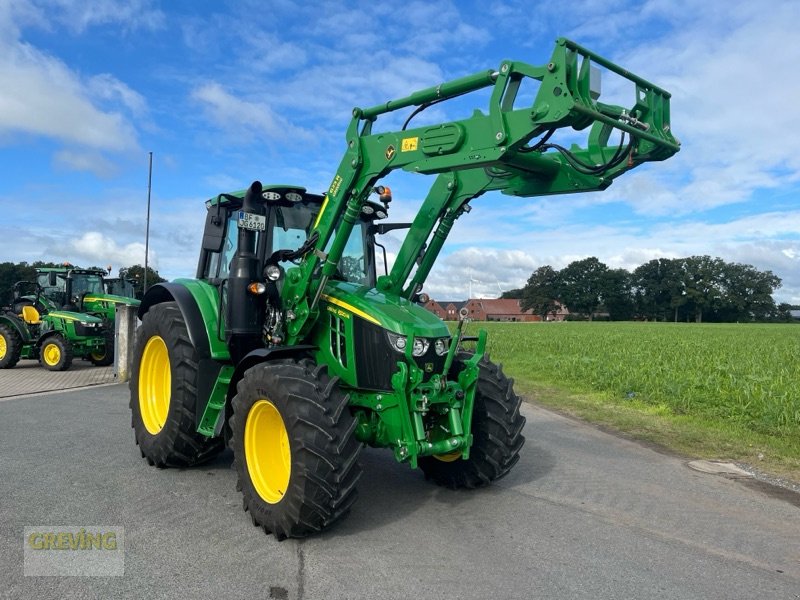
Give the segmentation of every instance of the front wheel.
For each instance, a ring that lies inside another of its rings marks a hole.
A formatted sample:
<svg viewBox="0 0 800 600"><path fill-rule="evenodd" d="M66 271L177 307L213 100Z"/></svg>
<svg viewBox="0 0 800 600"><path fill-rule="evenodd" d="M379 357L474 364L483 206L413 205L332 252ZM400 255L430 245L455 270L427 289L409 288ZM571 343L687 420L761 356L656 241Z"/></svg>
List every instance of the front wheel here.
<svg viewBox="0 0 800 600"><path fill-rule="evenodd" d="M526 419L520 413L521 400L513 390L513 380L505 376L501 367L484 358L479 364L479 374L473 410L472 425L473 443L470 450L470 457L466 460L461 459L460 452L430 457L421 457L418 463L426 477L438 484L452 489L463 488L474 488L486 485L506 475L519 459L519 453L525 441L522 432ZM456 374L463 366L463 362L472 355L462 352L453 367Z"/></svg>
<svg viewBox="0 0 800 600"><path fill-rule="evenodd" d="M208 438L196 432L195 403L198 375L198 361L182 313L175 302L167 302L152 307L144 316L137 334L132 373L130 382L132 425L142 455L150 464L161 468L169 466L185 467L207 460L223 448L222 438Z"/></svg>
<svg viewBox="0 0 800 600"><path fill-rule="evenodd" d="M348 409L348 397L338 389L337 379L328 378L325 367L317 367L310 359L299 362L285 361L256 365L248 370L238 385L231 420L231 442L238 479L237 487L243 494L243 508L250 513L253 523L280 540L290 537L302 537L321 530L346 515L357 496L356 485L361 473L358 457L362 446L354 437L356 421Z"/></svg>
<svg viewBox="0 0 800 600"><path fill-rule="evenodd" d="M46 369L52 371L66 371L70 366L73 359L73 350L71 344L63 337L59 334L55 334L45 339L41 345L39 360L41 365Z"/></svg>
<svg viewBox="0 0 800 600"><path fill-rule="evenodd" d="M87 358L94 366L107 366L112 364L114 360L114 333L113 328L110 332L106 332L104 340L104 346L102 350L97 350L90 353Z"/></svg>

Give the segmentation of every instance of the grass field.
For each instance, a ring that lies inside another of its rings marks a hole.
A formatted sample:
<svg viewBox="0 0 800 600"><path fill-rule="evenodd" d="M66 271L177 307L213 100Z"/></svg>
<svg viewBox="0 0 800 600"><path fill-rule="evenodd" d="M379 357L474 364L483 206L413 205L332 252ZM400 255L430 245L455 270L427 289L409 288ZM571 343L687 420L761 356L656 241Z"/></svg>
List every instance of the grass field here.
<svg viewBox="0 0 800 600"><path fill-rule="evenodd" d="M489 350L494 361L503 363L507 373L515 378L517 391L538 401L592 420L598 421L691 455L742 460L800 480L800 325L627 323L471 323L470 334L483 327L489 331Z"/></svg>

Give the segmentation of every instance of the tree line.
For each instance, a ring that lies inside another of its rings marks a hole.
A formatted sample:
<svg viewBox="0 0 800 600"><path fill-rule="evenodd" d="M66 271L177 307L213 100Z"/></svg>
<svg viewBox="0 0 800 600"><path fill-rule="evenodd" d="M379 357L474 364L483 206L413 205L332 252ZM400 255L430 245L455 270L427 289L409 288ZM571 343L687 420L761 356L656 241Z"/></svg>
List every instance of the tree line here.
<svg viewBox="0 0 800 600"><path fill-rule="evenodd" d="M784 303L777 306L771 294L781 286L781 279L770 271L760 271L751 265L726 262L720 258L705 256L691 256L677 259L654 259L638 267L632 272L622 269L611 269L595 257L572 262L560 271L546 264L534 271L523 288L504 293L503 297L520 299L522 310L530 310L544 318L555 311L559 304L566 306L573 318L593 319L601 316L611 320L642 319L660 321L728 322L791 321L791 305Z"/></svg>
<svg viewBox="0 0 800 600"><path fill-rule="evenodd" d="M10 303L12 295L12 289L14 284L20 281L36 281L36 269L47 267L60 267L64 264L42 261L37 261L30 264L23 262L16 263L8 262L0 263L0 306ZM143 296L144 274L144 267L138 264L128 267L121 267L118 272L118 277L132 280L137 299ZM166 281L155 270L147 266L147 279L148 287L156 283ZM106 270L105 268L93 266L87 268ZM107 277L114 277L110 273Z"/></svg>

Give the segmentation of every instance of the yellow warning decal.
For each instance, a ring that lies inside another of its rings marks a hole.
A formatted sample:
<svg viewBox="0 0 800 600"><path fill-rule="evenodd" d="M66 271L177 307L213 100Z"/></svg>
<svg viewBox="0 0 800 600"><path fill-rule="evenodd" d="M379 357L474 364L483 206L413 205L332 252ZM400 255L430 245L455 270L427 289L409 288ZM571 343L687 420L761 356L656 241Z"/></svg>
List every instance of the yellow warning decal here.
<svg viewBox="0 0 800 600"><path fill-rule="evenodd" d="M418 137L413 137L411 138L406 138L401 141L401 152L417 151L418 147Z"/></svg>
<svg viewBox="0 0 800 600"><path fill-rule="evenodd" d="M323 293L322 298L328 302L336 305L347 310L360 317L377 325L381 325L377 319L355 307L343 301Z"/></svg>
<svg viewBox="0 0 800 600"><path fill-rule="evenodd" d="M329 195L326 194L321 208L317 216L313 226L313 230L317 228L328 203Z"/></svg>

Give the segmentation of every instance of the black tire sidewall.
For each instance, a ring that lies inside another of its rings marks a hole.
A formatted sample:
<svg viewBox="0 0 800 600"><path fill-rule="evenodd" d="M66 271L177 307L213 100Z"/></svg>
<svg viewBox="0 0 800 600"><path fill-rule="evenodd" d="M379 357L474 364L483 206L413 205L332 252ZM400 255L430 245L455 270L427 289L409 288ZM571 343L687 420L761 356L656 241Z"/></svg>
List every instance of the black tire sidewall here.
<svg viewBox="0 0 800 600"><path fill-rule="evenodd" d="M221 438L207 438L196 432L195 415L197 401L196 394L198 373L196 351L189 341L188 331L176 302L166 302L154 306L146 313L137 332L133 364L129 386L131 393L130 405L132 424L136 441L147 461L158 467L186 467L206 460L223 448ZM142 418L139 391L140 363L146 343L156 335L162 338L167 349L170 368L170 397L166 420L162 429L155 434L149 433Z"/></svg>
<svg viewBox="0 0 800 600"><path fill-rule="evenodd" d="M21 341L17 333L8 326L4 324L0 324L0 335L5 339L6 345L6 354L0 361L0 368L12 368L19 360L21 352Z"/></svg>
<svg viewBox="0 0 800 600"><path fill-rule="evenodd" d="M48 337L40 343L39 359L41 366L50 371L63 371L68 369L72 361L72 348L68 341L60 334L55 334ZM54 344L59 348L60 354L60 360L54 365L50 365L44 360L45 349L49 344Z"/></svg>

